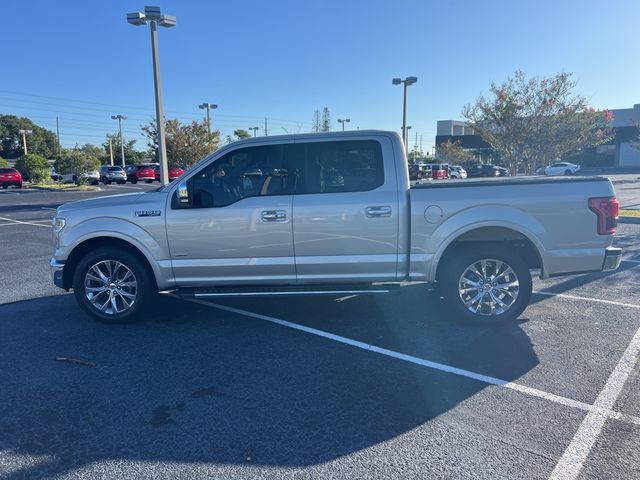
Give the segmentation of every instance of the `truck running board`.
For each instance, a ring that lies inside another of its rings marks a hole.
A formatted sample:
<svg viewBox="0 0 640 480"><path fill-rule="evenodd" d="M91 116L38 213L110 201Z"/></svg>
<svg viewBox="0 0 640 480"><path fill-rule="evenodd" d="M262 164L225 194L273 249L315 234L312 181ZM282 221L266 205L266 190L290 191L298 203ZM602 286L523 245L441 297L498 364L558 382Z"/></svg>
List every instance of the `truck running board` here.
<svg viewBox="0 0 640 480"><path fill-rule="evenodd" d="M244 297L283 296L321 295L332 296L336 295L387 294L397 290L398 286L391 284L381 284L379 285L349 285L339 286L333 285L329 286L317 285L295 286L285 286L281 287L275 286L234 287L191 288L177 290L176 294L185 298L211 298Z"/></svg>

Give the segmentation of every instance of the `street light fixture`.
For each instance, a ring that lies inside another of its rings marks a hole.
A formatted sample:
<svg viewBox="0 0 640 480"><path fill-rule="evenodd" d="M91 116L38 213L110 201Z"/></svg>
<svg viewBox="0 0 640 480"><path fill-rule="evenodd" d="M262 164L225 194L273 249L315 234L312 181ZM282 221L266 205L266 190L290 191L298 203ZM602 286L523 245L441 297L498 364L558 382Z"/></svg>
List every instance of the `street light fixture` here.
<svg viewBox="0 0 640 480"><path fill-rule="evenodd" d="M210 134L211 133L210 122L210 109L217 109L218 105L216 104L208 103L204 103L199 105L199 109L206 109L208 133Z"/></svg>
<svg viewBox="0 0 640 480"><path fill-rule="evenodd" d="M342 131L346 130L345 129L345 125L343 124L351 122L349 118L345 119L338 119L338 122L342 124Z"/></svg>
<svg viewBox="0 0 640 480"><path fill-rule="evenodd" d="M261 128L256 126L254 127L249 127L249 130L253 130L253 137L256 137L256 131L260 129Z"/></svg>
<svg viewBox="0 0 640 480"><path fill-rule="evenodd" d="M160 8L156 6L145 6L144 12L127 13L127 22L135 26L150 25L155 94L157 139L158 149L158 158L160 165L160 182L165 186L168 182L168 173L166 149L165 129L160 78L160 72L157 36L157 25L164 27L172 27L176 25L176 17L172 15L162 14Z"/></svg>
<svg viewBox="0 0 640 480"><path fill-rule="evenodd" d="M392 78L392 84L395 85L404 84L403 101L403 119L402 136L405 147L405 150L407 150L407 145L408 141L407 136L406 120L407 102L407 87L417 82L418 78L414 76L410 77L406 77L405 79L397 78Z"/></svg>
<svg viewBox="0 0 640 480"><path fill-rule="evenodd" d="M118 120L119 126L119 133L121 145L121 162L123 169L125 166L125 153L123 137L122 126L122 120L127 120L128 117L123 115L117 114L119 115L112 115L111 118L115 120Z"/></svg>
<svg viewBox="0 0 640 480"><path fill-rule="evenodd" d="M23 145L24 155L26 156L28 153L26 138L26 135L29 135L33 133L32 130L28 129L21 129L17 132L22 135Z"/></svg>

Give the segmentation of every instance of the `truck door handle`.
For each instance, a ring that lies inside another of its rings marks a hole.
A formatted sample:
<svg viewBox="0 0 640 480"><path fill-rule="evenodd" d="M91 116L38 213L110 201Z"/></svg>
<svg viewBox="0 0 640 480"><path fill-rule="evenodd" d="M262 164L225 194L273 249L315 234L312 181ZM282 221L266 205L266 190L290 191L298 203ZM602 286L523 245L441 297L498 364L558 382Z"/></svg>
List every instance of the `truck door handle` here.
<svg viewBox="0 0 640 480"><path fill-rule="evenodd" d="M269 210L267 211L262 211L261 216L262 220L266 222L279 222L286 221L286 211L282 210Z"/></svg>
<svg viewBox="0 0 640 480"><path fill-rule="evenodd" d="M378 217L390 217L392 212L391 206L372 206L365 209L366 216L371 218Z"/></svg>

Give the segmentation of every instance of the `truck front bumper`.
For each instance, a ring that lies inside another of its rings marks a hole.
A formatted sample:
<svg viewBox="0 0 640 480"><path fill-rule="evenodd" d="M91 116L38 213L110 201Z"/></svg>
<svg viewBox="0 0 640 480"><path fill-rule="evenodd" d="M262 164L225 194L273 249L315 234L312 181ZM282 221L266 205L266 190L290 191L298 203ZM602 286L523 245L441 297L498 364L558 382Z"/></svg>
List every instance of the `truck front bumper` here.
<svg viewBox="0 0 640 480"><path fill-rule="evenodd" d="M57 287L61 288L65 288L63 281L63 275L64 263L57 261L53 256L50 260L50 266L53 282Z"/></svg>
<svg viewBox="0 0 640 480"><path fill-rule="evenodd" d="M608 247L605 252L605 255L602 270L605 271L612 270L616 270L620 266L622 254L622 248Z"/></svg>

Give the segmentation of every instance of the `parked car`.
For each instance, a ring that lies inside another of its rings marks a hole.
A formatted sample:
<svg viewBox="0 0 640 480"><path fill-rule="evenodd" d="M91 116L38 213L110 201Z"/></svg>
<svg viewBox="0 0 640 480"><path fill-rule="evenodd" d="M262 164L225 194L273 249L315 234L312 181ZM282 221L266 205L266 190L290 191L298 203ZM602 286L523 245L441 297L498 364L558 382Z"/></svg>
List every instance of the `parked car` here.
<svg viewBox="0 0 640 480"><path fill-rule="evenodd" d="M559 162L546 167L542 172L546 175L572 175L579 171L581 166L567 162Z"/></svg>
<svg viewBox="0 0 640 480"><path fill-rule="evenodd" d="M152 164L139 164L135 165L128 165L124 168L127 175L127 179L133 184L135 184L139 181L144 181L149 183L155 181L155 172Z"/></svg>
<svg viewBox="0 0 640 480"><path fill-rule="evenodd" d="M51 179L55 181L62 181L62 175L58 174L53 166L52 168L51 166Z"/></svg>
<svg viewBox="0 0 640 480"><path fill-rule="evenodd" d="M80 177L80 181L85 183L89 183L93 185L98 185L100 180L100 174L98 170L82 173ZM78 177L74 174L64 174L60 175L62 182L72 182L77 183Z"/></svg>
<svg viewBox="0 0 640 480"><path fill-rule="evenodd" d="M100 179L102 183L106 185L115 182L122 184L126 183L127 179L127 174L121 166L100 166Z"/></svg>
<svg viewBox="0 0 640 480"><path fill-rule="evenodd" d="M420 164L414 163L408 165L409 173L409 178L411 181L415 181L424 179L428 177L430 173L425 164Z"/></svg>
<svg viewBox="0 0 640 480"><path fill-rule="evenodd" d="M177 167L169 167L168 170L169 183L180 177L184 173L184 169ZM160 182L160 167L158 164L154 164L155 180Z"/></svg>
<svg viewBox="0 0 640 480"><path fill-rule="evenodd" d="M498 176L511 176L511 175L510 171L506 168L501 166L496 166L496 167L498 170Z"/></svg>
<svg viewBox="0 0 640 480"><path fill-rule="evenodd" d="M468 168L467 173L468 178L489 177L495 177L500 176L500 172L499 168L494 165L488 164L475 164Z"/></svg>
<svg viewBox="0 0 640 480"><path fill-rule="evenodd" d="M449 178L449 164L426 164L426 168L429 170L431 178L435 180L441 179L445 179Z"/></svg>
<svg viewBox="0 0 640 480"><path fill-rule="evenodd" d="M23 179L19 171L14 168L4 167L0 167L0 185L4 190L11 186L21 189L23 183Z"/></svg>
<svg viewBox="0 0 640 480"><path fill-rule="evenodd" d="M107 322L126 322L145 312L158 290L173 290L177 295L204 298L274 294L387 293L395 282L436 280L453 318L481 324L507 322L524 311L532 294L531 269L539 269L541 279L580 272L617 269L621 261L622 249L610 247L616 230L619 205L611 182L605 177L507 178L462 183L433 181L411 187L402 138L395 132L355 131L348 134L292 135L254 138L227 144L185 173L180 180L149 192L90 199L59 206L53 221L54 254L50 262L54 284L73 291L80 306L94 318Z"/></svg>
<svg viewBox="0 0 640 480"><path fill-rule="evenodd" d="M451 166L449 167L450 171L450 176L451 178L462 179L467 178L467 173L465 169L463 167L459 166Z"/></svg>

